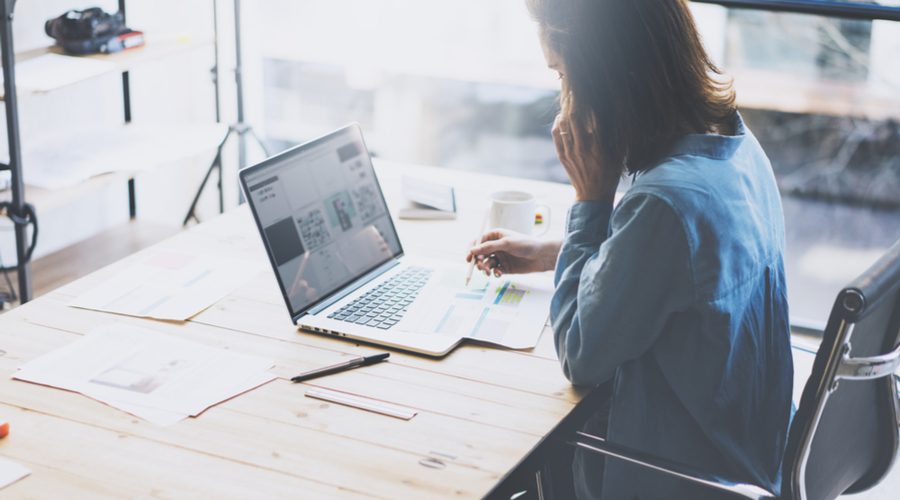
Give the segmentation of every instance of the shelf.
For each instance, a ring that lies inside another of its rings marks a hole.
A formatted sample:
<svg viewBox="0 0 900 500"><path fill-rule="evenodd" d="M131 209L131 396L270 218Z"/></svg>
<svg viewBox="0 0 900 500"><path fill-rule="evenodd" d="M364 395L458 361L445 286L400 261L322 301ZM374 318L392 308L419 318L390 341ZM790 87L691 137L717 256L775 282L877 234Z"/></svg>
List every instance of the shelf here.
<svg viewBox="0 0 900 500"><path fill-rule="evenodd" d="M178 228L142 221L130 221L103 231L65 248L36 259L32 263L32 270L34 277L34 297L40 296L116 261L159 242L178 233ZM15 272L10 272L10 278L15 283L16 276ZM0 289L6 290L6 283L2 282Z"/></svg>
<svg viewBox="0 0 900 500"><path fill-rule="evenodd" d="M19 96L47 93L83 81L104 75L128 71L147 63L175 57L206 48L212 48L213 42L171 37L157 38L147 37L147 42L145 46L113 54L100 54L84 56L65 56L59 46L46 47L23 52L16 54L17 66L16 76L17 84L17 92ZM62 71L54 71L53 65L60 66L58 62L65 62L69 66ZM0 87L0 101L4 96ZM45 56L52 56L54 60L48 60Z"/></svg>
<svg viewBox="0 0 900 500"><path fill-rule="evenodd" d="M39 215L68 204L75 200L97 192L111 183L123 183L138 173L185 159L206 155L212 161L216 147L226 135L227 125L211 124L167 125L148 126L144 125L126 125L114 131L81 136L67 142L49 138L38 144L25 146L23 155L24 179L26 183L25 200L36 207ZM11 198L11 190L0 192L0 201ZM39 177L45 183L39 187L28 181ZM52 165L51 169L43 170L38 158ZM54 172L58 172L60 176L71 175L54 183ZM72 170L88 168L72 176Z"/></svg>
<svg viewBox="0 0 900 500"><path fill-rule="evenodd" d="M77 185L61 189L51 190L29 186L25 186L25 201L35 207L39 218L43 214L69 205L75 201L100 192L107 186L114 184L121 184L124 190L125 182L135 174L121 172L98 175ZM7 201L11 198L11 190L0 191L0 200ZM0 219L0 227L11 225L9 220L4 217Z"/></svg>

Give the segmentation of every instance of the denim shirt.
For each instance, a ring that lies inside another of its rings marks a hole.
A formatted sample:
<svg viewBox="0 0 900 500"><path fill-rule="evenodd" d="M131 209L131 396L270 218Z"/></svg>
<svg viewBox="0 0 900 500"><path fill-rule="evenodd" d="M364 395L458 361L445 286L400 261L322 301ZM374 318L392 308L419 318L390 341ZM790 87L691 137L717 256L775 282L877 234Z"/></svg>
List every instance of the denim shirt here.
<svg viewBox="0 0 900 500"><path fill-rule="evenodd" d="M607 408L588 421L585 431L604 435L612 442L772 490L780 487L780 469L790 417L793 376L783 259L784 227L781 203L771 166L762 148L738 115L735 120L735 136L689 135L681 139L663 162L638 176L619 204L578 201L571 209L555 275L556 290L550 309L555 342L563 371L573 384L589 386L611 382L612 398ZM578 497L616 499L725 498L682 481L623 462L577 451L574 470Z"/></svg>

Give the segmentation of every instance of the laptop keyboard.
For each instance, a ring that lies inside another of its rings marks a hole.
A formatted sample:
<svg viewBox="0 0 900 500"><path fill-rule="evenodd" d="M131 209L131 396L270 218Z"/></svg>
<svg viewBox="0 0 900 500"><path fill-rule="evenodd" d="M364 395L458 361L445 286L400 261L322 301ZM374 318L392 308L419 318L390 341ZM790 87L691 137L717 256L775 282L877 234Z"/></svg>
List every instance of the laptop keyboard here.
<svg viewBox="0 0 900 500"><path fill-rule="evenodd" d="M418 267L409 267L375 287L327 317L332 319L386 330L396 325L405 314L409 306L427 282L432 273L430 269Z"/></svg>

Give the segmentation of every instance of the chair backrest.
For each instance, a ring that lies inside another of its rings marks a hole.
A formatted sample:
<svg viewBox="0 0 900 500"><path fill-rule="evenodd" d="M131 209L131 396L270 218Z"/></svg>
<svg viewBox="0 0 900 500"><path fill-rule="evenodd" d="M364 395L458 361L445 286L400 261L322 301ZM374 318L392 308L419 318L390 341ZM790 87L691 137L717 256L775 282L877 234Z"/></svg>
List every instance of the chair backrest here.
<svg viewBox="0 0 900 500"><path fill-rule="evenodd" d="M793 499L832 499L842 494L863 491L878 483L890 469L900 441L898 431L900 407L893 373L900 364L900 264L900 240L875 264L839 293L833 308L810 376L804 388L799 407L790 429L783 470L782 497Z"/></svg>

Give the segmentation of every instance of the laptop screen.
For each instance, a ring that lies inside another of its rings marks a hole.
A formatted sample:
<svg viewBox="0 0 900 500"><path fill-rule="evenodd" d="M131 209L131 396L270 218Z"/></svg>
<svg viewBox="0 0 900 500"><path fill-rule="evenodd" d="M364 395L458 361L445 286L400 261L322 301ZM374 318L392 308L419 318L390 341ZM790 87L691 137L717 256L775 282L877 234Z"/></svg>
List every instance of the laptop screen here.
<svg viewBox="0 0 900 500"><path fill-rule="evenodd" d="M377 267L403 252L358 125L350 125L324 137L288 150L241 172L241 179L284 296L294 318Z"/></svg>

